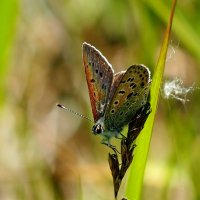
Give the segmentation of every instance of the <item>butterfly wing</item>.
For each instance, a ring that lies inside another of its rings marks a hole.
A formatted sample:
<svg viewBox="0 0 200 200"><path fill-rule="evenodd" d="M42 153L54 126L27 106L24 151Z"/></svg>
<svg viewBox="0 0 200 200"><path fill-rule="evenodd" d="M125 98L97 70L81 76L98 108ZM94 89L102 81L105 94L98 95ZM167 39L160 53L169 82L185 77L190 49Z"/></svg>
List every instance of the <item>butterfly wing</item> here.
<svg viewBox="0 0 200 200"><path fill-rule="evenodd" d="M113 100L112 99L119 84L125 72L126 71L123 71L119 72L115 74L114 73L113 80L109 94L109 100Z"/></svg>
<svg viewBox="0 0 200 200"><path fill-rule="evenodd" d="M120 131L124 125L128 124L136 113L147 101L148 96L151 82L150 77L150 72L148 68L143 65L133 65L125 72L118 86L115 91L112 99L106 111L105 116L105 125L108 131L109 130L115 130Z"/></svg>
<svg viewBox="0 0 200 200"><path fill-rule="evenodd" d="M87 80L88 87L91 105L94 119L95 122L101 117L104 115L108 100L109 96L109 93L111 86L113 78L113 69L112 67L107 60L101 53L101 52L91 45L87 43L83 43L83 63L85 67L86 80Z"/></svg>

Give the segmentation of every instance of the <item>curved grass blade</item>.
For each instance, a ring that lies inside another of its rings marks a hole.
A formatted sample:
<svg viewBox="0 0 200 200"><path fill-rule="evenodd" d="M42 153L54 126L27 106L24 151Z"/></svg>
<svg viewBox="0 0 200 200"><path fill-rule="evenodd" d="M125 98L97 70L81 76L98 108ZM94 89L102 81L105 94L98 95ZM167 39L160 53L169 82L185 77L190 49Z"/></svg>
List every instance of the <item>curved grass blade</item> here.
<svg viewBox="0 0 200 200"><path fill-rule="evenodd" d="M177 1L173 0L171 12L167 28L165 33L163 42L158 61L153 78L152 83L151 90L151 94L153 94L151 100L151 104L152 112L149 117L142 132L138 138L137 143L137 147L135 150L133 161L129 171L127 183L125 191L125 196L130 200L139 200L140 198L142 187L144 173L150 142L155 116L159 95L161 85L162 81L165 64L165 63L167 52L170 36L173 18ZM121 197L117 199L121 200L123 198Z"/></svg>
<svg viewBox="0 0 200 200"><path fill-rule="evenodd" d="M173 31L177 36L181 42L181 44L185 46L192 54L196 56L196 57L200 62L200 42L199 31L196 31L198 30L194 28L195 24L195 22L193 23L191 23L187 16L184 15L182 10L177 8L176 11L176 15L173 21L174 27ZM167 4L167 1L161 1L147 0L149 1L145 1L145 3L155 14L159 16L160 19L167 23L167 19L166 14L167 13L169 12L169 8Z"/></svg>

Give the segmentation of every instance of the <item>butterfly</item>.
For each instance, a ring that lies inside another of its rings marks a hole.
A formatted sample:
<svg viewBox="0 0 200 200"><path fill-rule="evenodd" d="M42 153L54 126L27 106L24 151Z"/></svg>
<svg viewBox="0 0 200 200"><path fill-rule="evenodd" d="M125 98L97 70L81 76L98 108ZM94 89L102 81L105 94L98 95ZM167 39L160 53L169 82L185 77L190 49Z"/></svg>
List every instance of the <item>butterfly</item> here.
<svg viewBox="0 0 200 200"><path fill-rule="evenodd" d="M119 136L124 126L130 123L133 117L140 108L146 104L148 99L151 82L150 72L148 68L141 64L133 65L129 67L126 71L122 71L118 73L114 74L114 71L111 65L107 60L102 54L102 53L93 46L85 42L83 44L83 50L82 54L83 58L83 64L85 68L85 72L89 93L92 111L94 120L94 124L92 130L95 135L101 135L103 138L101 142L111 147L110 140L113 137L119 138Z"/></svg>

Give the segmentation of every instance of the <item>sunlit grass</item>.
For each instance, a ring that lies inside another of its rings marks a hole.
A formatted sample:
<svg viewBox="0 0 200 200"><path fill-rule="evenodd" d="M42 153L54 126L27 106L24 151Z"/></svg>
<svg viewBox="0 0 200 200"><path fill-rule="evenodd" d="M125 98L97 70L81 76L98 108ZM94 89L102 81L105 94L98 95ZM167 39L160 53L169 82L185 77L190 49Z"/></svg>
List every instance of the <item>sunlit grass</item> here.
<svg viewBox="0 0 200 200"><path fill-rule="evenodd" d="M141 133L139 139L138 137L137 143L138 147L136 149L134 159L130 169L129 174L126 191L126 196L127 196L129 200L136 200L140 199L141 192L142 188L142 184L144 173L147 158L150 142L155 116L157 108L158 101L162 80L167 52L170 37L172 22L176 4L176 0L175 2L174 0L173 5L171 12L170 18L166 32L164 37L163 44L161 49L160 54L156 68L154 72L151 89L151 104L152 112L149 117L149 118L146 123L144 129Z"/></svg>
<svg viewBox="0 0 200 200"><path fill-rule="evenodd" d="M16 22L18 10L17 0L3 1L4 0L0 1L0 105L2 104L5 97L5 81L7 76L9 59L11 47L12 47L12 42L16 32L15 33Z"/></svg>
<svg viewBox="0 0 200 200"><path fill-rule="evenodd" d="M183 45L185 45L191 52L193 54L200 60L200 39L198 31L197 32L194 28L194 22L191 23L187 17L183 13L182 9L179 7L177 7L176 14L174 17L174 26L173 30L176 34L179 39ZM167 23L167 17L166 13L170 11L170 9L165 2L166 1L160 1L148 0L150 1L146 1L146 3L160 18L161 19Z"/></svg>

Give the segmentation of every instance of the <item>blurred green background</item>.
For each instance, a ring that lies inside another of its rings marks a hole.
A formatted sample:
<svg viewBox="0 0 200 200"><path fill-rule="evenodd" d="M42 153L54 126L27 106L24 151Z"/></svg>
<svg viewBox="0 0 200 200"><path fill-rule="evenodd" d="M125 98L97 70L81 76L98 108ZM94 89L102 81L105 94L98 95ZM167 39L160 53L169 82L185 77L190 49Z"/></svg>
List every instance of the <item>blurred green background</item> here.
<svg viewBox="0 0 200 200"><path fill-rule="evenodd" d="M138 0L134 1L128 0L22 0L0 0L0 7L0 200L45 200L84 200L88 199L101 200L113 199L113 189L111 175L107 161L108 148L100 144L100 138L92 135L91 130L92 125L85 120L57 108L55 103L59 102L76 111L92 118L82 59L82 43L86 41L97 47L107 58L114 67L116 73L135 63L142 63L149 67L152 73L157 60L170 8L171 1ZM168 99L160 98L148 160L145 174L142 199L161 200L187 200L200 199L200 93L199 88L200 74L200 0L181 0L177 5L165 73L165 80L173 80L179 77L183 82L185 87L193 86L195 90L186 97L191 101L184 103L172 98Z"/></svg>

